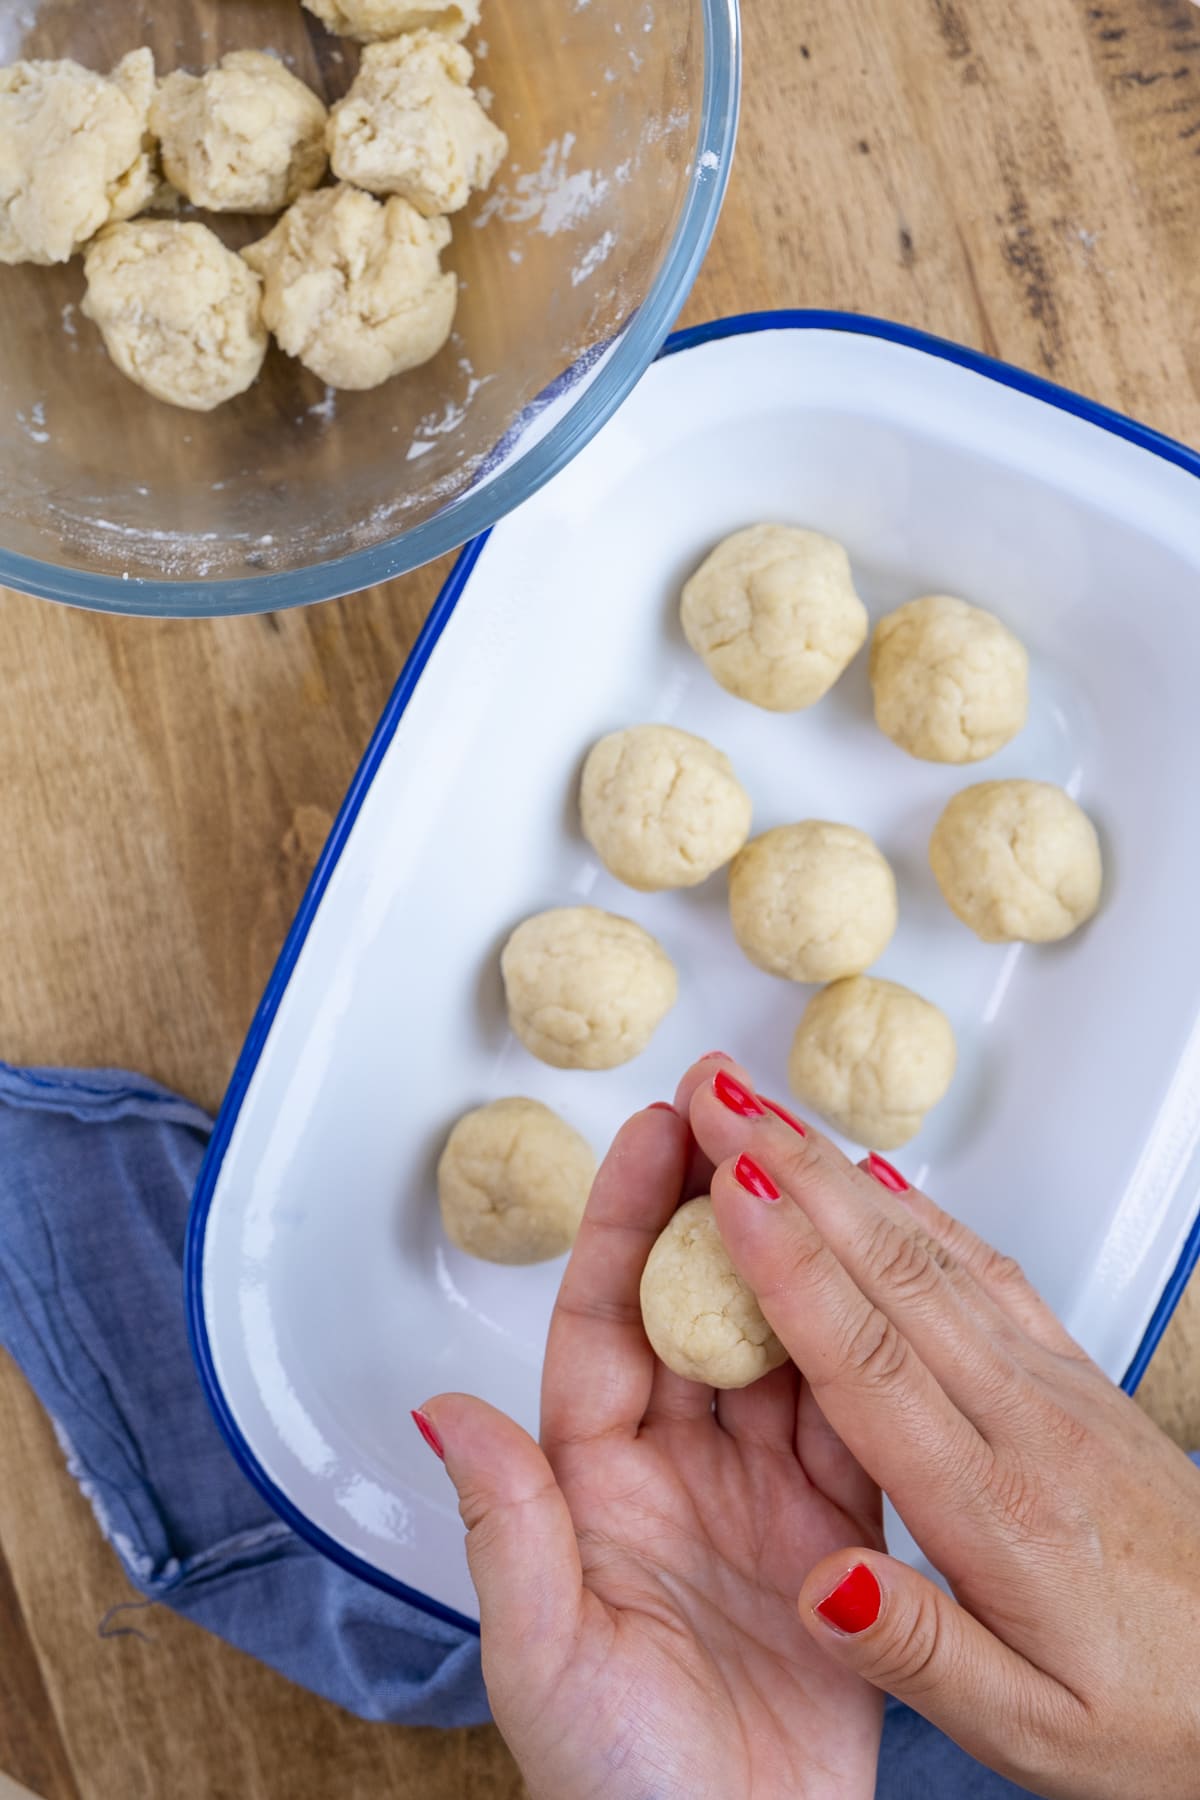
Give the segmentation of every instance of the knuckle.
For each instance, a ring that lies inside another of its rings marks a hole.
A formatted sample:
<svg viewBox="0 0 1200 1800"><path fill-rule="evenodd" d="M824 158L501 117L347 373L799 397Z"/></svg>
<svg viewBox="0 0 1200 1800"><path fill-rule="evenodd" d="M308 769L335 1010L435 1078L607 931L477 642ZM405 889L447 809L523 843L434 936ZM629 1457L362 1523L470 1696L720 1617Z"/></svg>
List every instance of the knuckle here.
<svg viewBox="0 0 1200 1800"><path fill-rule="evenodd" d="M880 1644L874 1674L886 1687L901 1689L906 1697L919 1697L929 1693L945 1680L942 1610L934 1591L921 1592L914 1608Z"/></svg>
<svg viewBox="0 0 1200 1800"><path fill-rule="evenodd" d="M1022 1266L1014 1257L999 1251L990 1246L985 1246L982 1257L981 1274L985 1282L1003 1291L1024 1292L1029 1285Z"/></svg>
<svg viewBox="0 0 1200 1800"><path fill-rule="evenodd" d="M872 1223L862 1248L862 1266L867 1280L897 1300L925 1299L938 1287L941 1274L939 1263L922 1238L884 1217Z"/></svg>
<svg viewBox="0 0 1200 1800"><path fill-rule="evenodd" d="M892 1321L876 1307L868 1307L849 1327L838 1358L839 1377L847 1377L860 1386L873 1389L886 1389L896 1384L907 1370L911 1354L908 1344Z"/></svg>
<svg viewBox="0 0 1200 1800"><path fill-rule="evenodd" d="M782 1128L775 1134L777 1139L786 1139L786 1145L776 1157L772 1146L773 1159L786 1187L802 1189L826 1171L825 1155L818 1140L810 1133L801 1138L793 1131L784 1132Z"/></svg>

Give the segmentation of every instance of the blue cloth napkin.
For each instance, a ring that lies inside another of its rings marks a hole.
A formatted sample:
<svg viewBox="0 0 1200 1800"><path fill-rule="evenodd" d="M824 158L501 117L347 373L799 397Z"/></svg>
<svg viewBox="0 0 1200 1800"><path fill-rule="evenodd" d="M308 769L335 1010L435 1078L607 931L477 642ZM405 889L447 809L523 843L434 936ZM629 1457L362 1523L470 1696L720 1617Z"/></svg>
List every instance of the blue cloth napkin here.
<svg viewBox="0 0 1200 1800"><path fill-rule="evenodd" d="M239 1472L210 1417L190 1356L182 1306L181 1267L187 1208L212 1122L202 1111L144 1078L115 1071L19 1070L0 1063L0 1343L14 1356L52 1419L68 1464L133 1584L298 1683L369 1720L445 1726L476 1723L489 1717L476 1638L372 1588L325 1559L279 1520ZM1025 1792L981 1767L915 1714L889 1701L876 1800L998 1800Z"/></svg>

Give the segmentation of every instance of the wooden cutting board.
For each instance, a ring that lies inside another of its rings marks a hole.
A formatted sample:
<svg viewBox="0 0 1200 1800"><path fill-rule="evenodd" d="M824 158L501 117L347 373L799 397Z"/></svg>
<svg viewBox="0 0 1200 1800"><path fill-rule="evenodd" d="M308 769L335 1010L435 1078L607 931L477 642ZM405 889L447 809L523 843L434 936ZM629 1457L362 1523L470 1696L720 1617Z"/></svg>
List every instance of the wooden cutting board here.
<svg viewBox="0 0 1200 1800"><path fill-rule="evenodd" d="M746 0L746 116L726 215L684 319L781 304L855 309L915 323L1048 375L1196 444L1200 435L1200 12L1186 0ZM83 615L10 593L0 596L0 1050L8 1060L133 1065L214 1107L333 812L445 568L439 566L335 605L267 618L175 625ZM46 1800L383 1800L507 1800L523 1790L492 1730L443 1734L366 1726L311 1698L168 1614L124 1615L139 1635L100 1635L100 1620L131 1593L67 1475L48 1425L12 1368L0 1365L0 1769ZM1142 1400L1182 1441L1200 1445L1200 1299L1195 1285L1154 1362Z"/></svg>

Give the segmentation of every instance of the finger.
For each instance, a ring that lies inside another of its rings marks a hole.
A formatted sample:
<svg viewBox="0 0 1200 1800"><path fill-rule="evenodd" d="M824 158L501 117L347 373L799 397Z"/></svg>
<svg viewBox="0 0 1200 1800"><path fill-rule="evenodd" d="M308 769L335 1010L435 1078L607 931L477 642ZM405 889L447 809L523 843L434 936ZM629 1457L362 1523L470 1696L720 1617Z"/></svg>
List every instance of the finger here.
<svg viewBox="0 0 1200 1800"><path fill-rule="evenodd" d="M870 1476L894 1497L914 1534L934 1557L947 1539L949 1523L984 1490L990 1461L988 1446L943 1390L895 1322L865 1296L800 1206L758 1198L741 1185L728 1161L715 1171L712 1195L717 1226L735 1267L753 1290L769 1323L811 1386L827 1421Z"/></svg>
<svg viewBox="0 0 1200 1800"><path fill-rule="evenodd" d="M586 1440L614 1431L637 1431L649 1400L656 1359L643 1330L639 1297L640 1277L652 1245L678 1205L690 1139L687 1123L673 1111L654 1108L638 1114L622 1128L597 1174L551 1320L542 1380L541 1440L551 1454L558 1445Z"/></svg>
<svg viewBox="0 0 1200 1800"><path fill-rule="evenodd" d="M992 1308L980 1289L979 1305L967 1303L955 1281L948 1253L923 1231L913 1214L877 1181L867 1177L815 1130L794 1120L791 1128L765 1107L760 1097L730 1083L728 1071L719 1069L711 1082L694 1093L691 1110L694 1131L701 1146L720 1159L746 1152L804 1212L864 1295L893 1321L958 1408L986 1432L1004 1430L1027 1384L1001 1334L980 1320L979 1307Z"/></svg>
<svg viewBox="0 0 1200 1800"><path fill-rule="evenodd" d="M831 1426L808 1383L800 1384L795 1416L795 1449L797 1457L813 1485L852 1519L876 1533L882 1547L882 1497L878 1487Z"/></svg>
<svg viewBox="0 0 1200 1800"><path fill-rule="evenodd" d="M782 1365L745 1388L720 1391L715 1398L718 1422L728 1434L744 1444L751 1444L785 1453L794 1453L797 1402L799 1393L799 1375L791 1362Z"/></svg>
<svg viewBox="0 0 1200 1800"><path fill-rule="evenodd" d="M722 1051L708 1052L691 1066L678 1084L674 1101L676 1108L686 1120L689 1116L691 1098L695 1091L711 1079L716 1067L722 1064L738 1075L743 1073L737 1064ZM714 1165L697 1144L693 1136L688 1168L683 1185L683 1198L688 1199L708 1194Z"/></svg>
<svg viewBox="0 0 1200 1800"><path fill-rule="evenodd" d="M642 1423L645 1428L656 1424L712 1421L714 1391L712 1387L677 1374L659 1360L654 1369L650 1393Z"/></svg>
<svg viewBox="0 0 1200 1800"><path fill-rule="evenodd" d="M1032 1785L1041 1771L1013 1758L1018 1743L1062 1743L1064 1732L1085 1723L1083 1705L1066 1689L1014 1652L933 1583L915 1571L875 1550L848 1550L823 1558L807 1576L798 1599L802 1622L826 1654L873 1685L907 1704L981 1761L1020 1783Z"/></svg>
<svg viewBox="0 0 1200 1800"><path fill-rule="evenodd" d="M530 1436L510 1419L481 1400L448 1393L426 1403L420 1413L434 1434L421 1433L444 1459L467 1531L467 1558L480 1606L484 1674L488 1687L547 1683L564 1663L574 1642L583 1596L581 1563L570 1513L545 1456Z"/></svg>
<svg viewBox="0 0 1200 1800"><path fill-rule="evenodd" d="M1086 1361L1086 1354L1071 1337L1013 1258L1002 1254L963 1223L911 1185L893 1165L875 1154L864 1159L858 1166L910 1210L926 1232L946 1249L953 1261L975 1281L1001 1314L1032 1340L1056 1354Z"/></svg>

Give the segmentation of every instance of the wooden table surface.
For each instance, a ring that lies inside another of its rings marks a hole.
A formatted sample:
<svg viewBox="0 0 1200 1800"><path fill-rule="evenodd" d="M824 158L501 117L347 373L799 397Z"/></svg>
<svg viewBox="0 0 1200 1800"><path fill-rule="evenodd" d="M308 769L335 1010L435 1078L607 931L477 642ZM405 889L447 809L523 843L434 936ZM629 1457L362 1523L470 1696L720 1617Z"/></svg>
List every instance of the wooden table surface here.
<svg viewBox="0 0 1200 1800"><path fill-rule="evenodd" d="M778 305L848 308L912 322L1039 372L1200 444L1200 14L1183 0L746 0L746 115L728 207L685 319ZM7 593L0 599L0 1054L11 1061L126 1064L215 1106L331 816L445 568L440 566L338 604L268 618L173 624L98 618ZM301 1800L335 1794L342 1800L504 1800L523 1791L503 1745L490 1729L444 1735L364 1725L309 1697L195 1629L156 1609L141 1621L145 1636L101 1637L100 1620L131 1592L64 1469L49 1427L18 1376L0 1364L0 1769L45 1800ZM1200 1296L1194 1284L1142 1389L1146 1405L1180 1439L1200 1444Z"/></svg>

